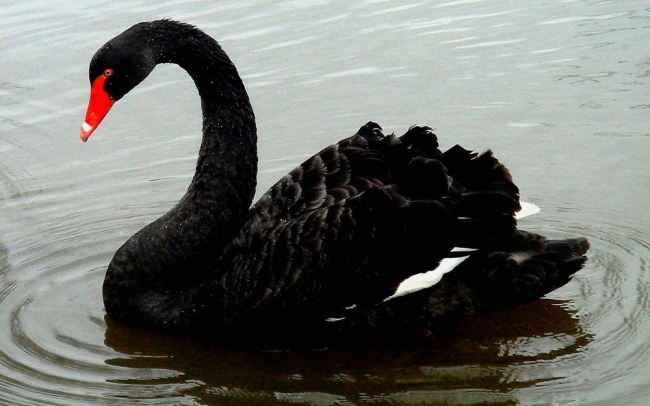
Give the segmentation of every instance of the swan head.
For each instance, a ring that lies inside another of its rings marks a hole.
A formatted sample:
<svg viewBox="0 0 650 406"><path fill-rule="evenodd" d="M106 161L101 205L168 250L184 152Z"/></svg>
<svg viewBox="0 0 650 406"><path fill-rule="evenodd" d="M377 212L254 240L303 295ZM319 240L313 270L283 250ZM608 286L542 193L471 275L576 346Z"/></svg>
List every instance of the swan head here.
<svg viewBox="0 0 650 406"><path fill-rule="evenodd" d="M114 103L120 99L144 80L151 72L157 63L155 57L156 52L151 46L146 34L148 30L145 24L138 24L112 39L102 46L94 55L89 65L89 78L91 86L90 98L84 122L80 130L81 140L86 141L104 118Z"/></svg>

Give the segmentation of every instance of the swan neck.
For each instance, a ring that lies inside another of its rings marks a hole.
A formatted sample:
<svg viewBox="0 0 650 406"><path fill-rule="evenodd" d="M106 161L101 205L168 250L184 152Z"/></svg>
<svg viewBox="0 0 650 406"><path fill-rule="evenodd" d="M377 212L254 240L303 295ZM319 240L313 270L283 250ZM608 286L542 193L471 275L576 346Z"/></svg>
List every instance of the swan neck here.
<svg viewBox="0 0 650 406"><path fill-rule="evenodd" d="M194 81L201 100L202 118L202 140L197 161L196 171L183 203L194 206L195 213L219 212L215 220L224 225L243 218L252 203L256 185L257 159L257 137L254 113L247 92L234 64L216 41L201 31L191 26L176 27L172 30L166 30L166 21L161 21L158 27L158 38L157 63L174 63L185 69Z"/></svg>

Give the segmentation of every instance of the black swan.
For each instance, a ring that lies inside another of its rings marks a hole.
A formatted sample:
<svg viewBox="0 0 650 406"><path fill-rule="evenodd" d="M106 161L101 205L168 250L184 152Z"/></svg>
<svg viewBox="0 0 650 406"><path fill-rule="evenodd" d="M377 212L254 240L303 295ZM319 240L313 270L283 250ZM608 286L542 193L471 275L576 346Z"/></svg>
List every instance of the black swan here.
<svg viewBox="0 0 650 406"><path fill-rule="evenodd" d="M488 151L478 155L457 145L445 152L439 151L437 137L429 127L413 126L403 136L385 135L379 125L369 121L355 134L318 152L278 181L251 207L256 185L257 160L255 119L247 92L233 63L215 40L194 26L169 20L138 23L100 47L90 63L91 96L81 136L85 142L115 102L134 88L160 63L176 63L188 72L199 91L203 116L203 136L194 176L185 195L170 211L138 232L119 248L108 267L103 286L103 299L108 316L133 325L205 332L216 337L301 337L307 332L322 334L435 333L436 322L472 313L513 307L534 300L567 283L584 264L589 244L585 238L553 240L516 228L517 214L521 209L519 192L507 169ZM407 288L406 278L425 273L426 281Z"/></svg>

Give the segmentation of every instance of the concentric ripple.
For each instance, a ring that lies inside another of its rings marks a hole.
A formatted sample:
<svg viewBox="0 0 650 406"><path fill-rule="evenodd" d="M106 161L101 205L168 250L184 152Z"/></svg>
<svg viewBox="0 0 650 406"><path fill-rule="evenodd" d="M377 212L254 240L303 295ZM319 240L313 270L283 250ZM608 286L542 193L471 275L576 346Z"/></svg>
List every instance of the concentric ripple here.
<svg viewBox="0 0 650 406"><path fill-rule="evenodd" d="M650 276L647 271L650 254L650 224L621 211L583 208L579 209L559 209L554 216L545 220L560 225L568 232L586 236L591 242L588 264L567 287L550 295L569 300L578 311L573 315L591 338L589 344L581 347L580 351L562 358L536 363L530 368L522 368L514 376L516 380L534 370L544 370L548 374L557 378L551 386L543 385L524 389L520 393L527 403L551 403L564 404L574 400L586 404L597 401L609 401L613 404L635 404L650 383L650 379L641 376L634 370L640 361L650 358Z"/></svg>

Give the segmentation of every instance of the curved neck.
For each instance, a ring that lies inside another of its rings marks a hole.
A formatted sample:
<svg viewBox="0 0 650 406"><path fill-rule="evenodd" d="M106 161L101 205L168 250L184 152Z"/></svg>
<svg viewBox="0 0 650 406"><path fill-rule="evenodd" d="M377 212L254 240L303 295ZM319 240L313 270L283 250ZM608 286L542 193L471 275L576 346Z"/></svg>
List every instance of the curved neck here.
<svg viewBox="0 0 650 406"><path fill-rule="evenodd" d="M197 225L199 230L210 233L208 239L221 241L230 236L243 222L255 194L257 166L257 137L254 114L244 85L233 63L215 40L196 28L188 25L163 20L152 23L151 37L157 63L174 63L185 69L192 78L200 94L203 119L203 136L196 167L196 172L185 196L179 205L195 219L202 220ZM205 221L219 226L205 227Z"/></svg>

